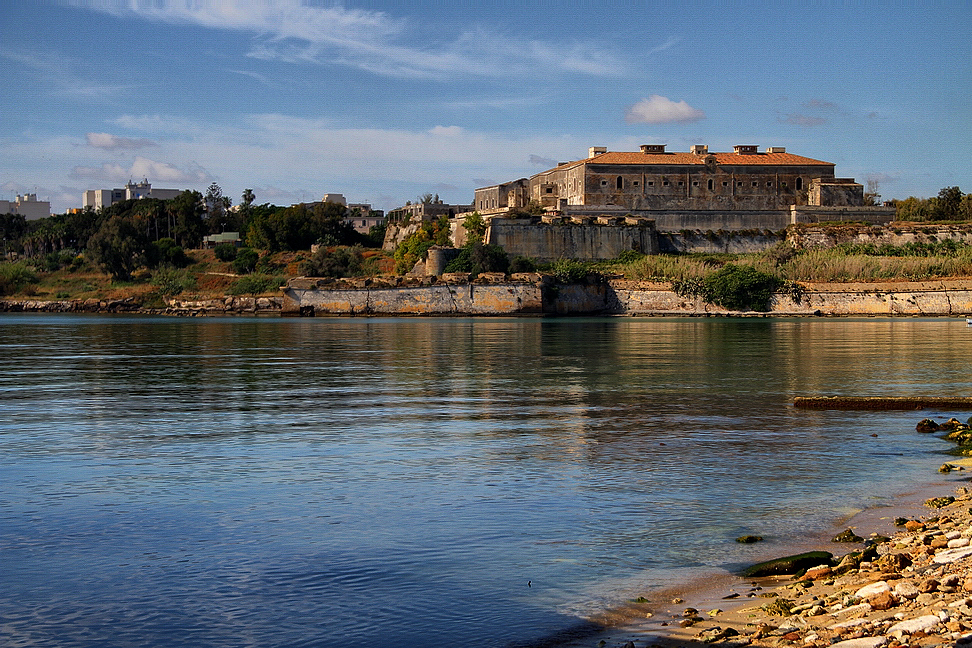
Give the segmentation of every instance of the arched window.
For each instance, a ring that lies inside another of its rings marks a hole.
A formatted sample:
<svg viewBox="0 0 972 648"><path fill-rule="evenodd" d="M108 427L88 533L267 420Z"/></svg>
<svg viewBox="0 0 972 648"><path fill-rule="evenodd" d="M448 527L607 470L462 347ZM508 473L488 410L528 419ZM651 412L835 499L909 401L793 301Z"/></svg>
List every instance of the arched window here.
<svg viewBox="0 0 972 648"><path fill-rule="evenodd" d="M712 191L712 178L709 178L709 191Z"/></svg>
<svg viewBox="0 0 972 648"><path fill-rule="evenodd" d="M796 189L798 190L802 190L803 186L803 182L802 177L797 177L796 180Z"/></svg>
<svg viewBox="0 0 972 648"><path fill-rule="evenodd" d="M618 176L616 180L616 188L620 191L623 187L623 180L622 176Z"/></svg>

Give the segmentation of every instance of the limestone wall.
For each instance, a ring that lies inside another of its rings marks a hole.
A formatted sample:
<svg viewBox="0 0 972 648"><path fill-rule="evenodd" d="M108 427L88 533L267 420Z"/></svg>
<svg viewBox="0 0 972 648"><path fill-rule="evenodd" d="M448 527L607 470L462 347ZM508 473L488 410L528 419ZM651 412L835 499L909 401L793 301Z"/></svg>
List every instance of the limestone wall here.
<svg viewBox="0 0 972 648"><path fill-rule="evenodd" d="M457 284L440 284L391 288L339 288L287 287L284 292L283 314L290 315L512 315L538 314L542 312L542 298L540 282L489 285L469 283Z"/></svg>
<svg viewBox="0 0 972 648"><path fill-rule="evenodd" d="M520 221L493 219L487 231L486 243L502 246L510 257L518 255L544 261L551 261L563 258L582 260L604 260L617 258L622 251L634 249L651 255L658 252L656 232L650 221L645 221L638 225L617 224L539 223L533 224Z"/></svg>
<svg viewBox="0 0 972 648"><path fill-rule="evenodd" d="M731 231L715 231L709 230L658 233L659 251L663 253L724 253L743 254L763 251L785 240L786 230L775 232L768 230L761 232Z"/></svg>

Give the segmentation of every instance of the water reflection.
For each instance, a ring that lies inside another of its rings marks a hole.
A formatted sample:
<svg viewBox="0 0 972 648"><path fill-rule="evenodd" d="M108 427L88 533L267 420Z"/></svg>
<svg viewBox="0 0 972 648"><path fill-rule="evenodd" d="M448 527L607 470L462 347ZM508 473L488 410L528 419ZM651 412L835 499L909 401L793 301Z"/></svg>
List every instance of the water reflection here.
<svg viewBox="0 0 972 648"><path fill-rule="evenodd" d="M796 412L788 406L796 394L963 395L970 389L964 366L972 338L964 324L940 320L521 320L243 319L181 320L129 317L4 316L0 320L0 546L8 570L0 575L0 623L14 643L90 646L135 641L149 645L360 645L447 646L473 638L486 647L543 635L576 623L576 615L646 591L690 563L712 568L748 559L795 534L818 528L841 509L872 503L925 474L943 443L913 433L914 413ZM730 540L746 531L767 536L766 549L737 545Z"/></svg>

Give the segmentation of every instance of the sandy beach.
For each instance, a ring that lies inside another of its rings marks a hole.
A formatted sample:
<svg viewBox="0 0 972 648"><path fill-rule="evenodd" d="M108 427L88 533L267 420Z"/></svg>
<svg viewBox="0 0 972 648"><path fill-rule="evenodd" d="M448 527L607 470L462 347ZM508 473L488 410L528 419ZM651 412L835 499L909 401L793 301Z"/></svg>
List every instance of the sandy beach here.
<svg viewBox="0 0 972 648"><path fill-rule="evenodd" d="M749 578L727 573L652 594L624 608L609 612L597 621L613 627L568 643L568 647L634 648L690 646L695 645L823 648L828 645L843 648L886 648L972 645L972 488L965 485L972 477L972 458L949 460L952 472L934 475L918 490L903 495L892 506L866 510L842 522L838 530L852 530L859 542L834 542L825 537L794 539L793 554L814 550L833 553L833 560L792 574Z"/></svg>

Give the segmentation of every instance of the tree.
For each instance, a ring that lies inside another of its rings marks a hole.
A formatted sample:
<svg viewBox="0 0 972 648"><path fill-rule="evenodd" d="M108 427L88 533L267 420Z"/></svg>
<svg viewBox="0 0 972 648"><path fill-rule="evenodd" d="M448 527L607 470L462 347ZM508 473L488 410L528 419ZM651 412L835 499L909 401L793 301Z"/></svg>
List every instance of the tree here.
<svg viewBox="0 0 972 648"><path fill-rule="evenodd" d="M115 279L128 280L135 269L145 263L145 252L148 242L144 227L131 215L115 215L105 221L89 242L88 249L97 263Z"/></svg>
<svg viewBox="0 0 972 648"><path fill-rule="evenodd" d="M436 197L431 193L424 193L417 198L417 202L421 204L432 204Z"/></svg>
<svg viewBox="0 0 972 648"><path fill-rule="evenodd" d="M958 220L960 216L963 194L962 190L957 186L941 188L937 198L932 199L932 211L934 219L943 220Z"/></svg>
<svg viewBox="0 0 972 648"><path fill-rule="evenodd" d="M197 191L186 190L175 198L167 202L166 207L170 221L170 234L183 248L196 248L200 246L205 229L203 220L204 208L203 195Z"/></svg>
<svg viewBox="0 0 972 648"><path fill-rule="evenodd" d="M217 233L225 231L227 212L232 203L230 199L223 195L221 187L214 181L208 188L204 199L207 216L208 226L209 233Z"/></svg>
<svg viewBox="0 0 972 648"><path fill-rule="evenodd" d="M462 224L467 234L467 242L472 242L481 243L486 232L487 224L485 220L478 211L474 211L471 215L466 216Z"/></svg>

